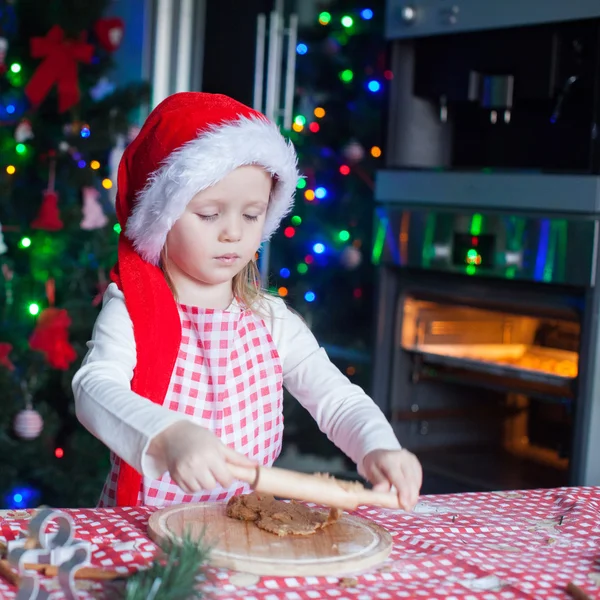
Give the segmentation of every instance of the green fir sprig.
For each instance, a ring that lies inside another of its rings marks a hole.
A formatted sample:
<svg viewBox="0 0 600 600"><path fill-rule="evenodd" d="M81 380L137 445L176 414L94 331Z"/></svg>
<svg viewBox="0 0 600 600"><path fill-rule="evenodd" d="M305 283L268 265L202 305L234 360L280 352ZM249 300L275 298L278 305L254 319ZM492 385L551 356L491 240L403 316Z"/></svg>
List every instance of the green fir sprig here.
<svg viewBox="0 0 600 600"><path fill-rule="evenodd" d="M124 595L124 600L186 600L203 597L202 591L198 589L199 577L202 568L208 560L211 548L206 542L204 536L192 538L188 531L181 540L166 543L161 546L162 553L153 562L149 568L135 574L127 580Z"/></svg>

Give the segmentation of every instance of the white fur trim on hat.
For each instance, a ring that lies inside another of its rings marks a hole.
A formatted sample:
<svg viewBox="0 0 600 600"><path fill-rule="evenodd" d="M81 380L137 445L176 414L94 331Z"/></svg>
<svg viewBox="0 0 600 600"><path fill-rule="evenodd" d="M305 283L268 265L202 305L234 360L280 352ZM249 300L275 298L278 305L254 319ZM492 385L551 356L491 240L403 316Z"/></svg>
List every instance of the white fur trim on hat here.
<svg viewBox="0 0 600 600"><path fill-rule="evenodd" d="M233 170L241 166L256 164L277 177L267 212L262 241L268 240L277 229L282 219L291 211L298 178L297 159L293 145L282 136L277 125L261 117L240 117L235 120L212 127L171 153L157 170L150 177L144 189L138 194L135 205L126 225L126 234L139 254L151 264L157 265L168 233L176 221L180 218L191 199L199 192L217 183Z"/></svg>

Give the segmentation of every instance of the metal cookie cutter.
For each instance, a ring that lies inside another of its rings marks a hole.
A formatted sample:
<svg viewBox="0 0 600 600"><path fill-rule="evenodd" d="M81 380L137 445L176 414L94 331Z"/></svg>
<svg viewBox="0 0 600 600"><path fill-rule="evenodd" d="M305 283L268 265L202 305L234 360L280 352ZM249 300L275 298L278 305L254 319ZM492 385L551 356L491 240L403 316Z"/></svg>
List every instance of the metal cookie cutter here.
<svg viewBox="0 0 600 600"><path fill-rule="evenodd" d="M92 543L74 538L75 527L72 518L65 513L52 509L43 509L38 512L30 522L27 536L8 542L8 561L17 568L21 577L17 600L46 600L50 595L40 587L39 578L35 572L26 568L27 564L43 564L59 566L58 581L66 600L77 600L74 574L83 565L89 563ZM48 525L53 522L57 524L57 530L51 533L47 531Z"/></svg>

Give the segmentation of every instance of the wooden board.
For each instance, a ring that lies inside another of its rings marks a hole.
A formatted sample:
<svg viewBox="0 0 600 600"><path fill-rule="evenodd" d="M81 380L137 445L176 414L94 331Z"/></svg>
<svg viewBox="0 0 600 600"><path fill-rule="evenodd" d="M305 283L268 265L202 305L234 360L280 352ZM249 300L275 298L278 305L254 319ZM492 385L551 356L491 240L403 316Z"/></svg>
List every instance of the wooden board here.
<svg viewBox="0 0 600 600"><path fill-rule="evenodd" d="M392 550L392 538L386 530L376 524L361 518L345 514L334 524L305 537L295 536L280 537L259 529L254 523L235 520L226 516L224 503L202 503L198 504L182 504L159 510L152 515L148 524L148 534L157 544L174 537L181 537L187 529L194 538L199 538L205 530L205 540L214 546L209 561L212 566L261 575L292 576L340 575L365 570L383 562Z"/></svg>

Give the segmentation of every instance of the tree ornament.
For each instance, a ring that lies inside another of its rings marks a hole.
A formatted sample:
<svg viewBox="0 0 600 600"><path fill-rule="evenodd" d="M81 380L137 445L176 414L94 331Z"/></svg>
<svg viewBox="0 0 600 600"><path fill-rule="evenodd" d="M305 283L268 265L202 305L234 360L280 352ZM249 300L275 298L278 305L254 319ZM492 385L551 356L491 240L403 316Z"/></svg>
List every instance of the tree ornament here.
<svg viewBox="0 0 600 600"><path fill-rule="evenodd" d="M124 24L123 20L117 17L110 17L97 20L94 25L94 31L97 37L99 45L107 51L112 52L116 51L120 46L124 35Z"/></svg>
<svg viewBox="0 0 600 600"><path fill-rule="evenodd" d="M40 315L37 322L36 327L31 336L29 341L31 349L41 351L52 368L63 370L67 370L72 362L76 359L77 355L68 338L68 329L71 324L71 320L66 310L50 307L44 310Z"/></svg>
<svg viewBox="0 0 600 600"><path fill-rule="evenodd" d="M4 342L0 342L0 365L11 371L15 371L15 366L11 361L9 355L12 350L12 345Z"/></svg>
<svg viewBox="0 0 600 600"><path fill-rule="evenodd" d="M23 143L35 137L32 130L31 123L28 119L22 119L17 126L15 130L14 135L15 140L19 143Z"/></svg>
<svg viewBox="0 0 600 600"><path fill-rule="evenodd" d="M6 306L11 306L13 303L13 290L12 281L14 277L14 273L10 267L5 263L3 263L1 269L5 282L5 300Z"/></svg>
<svg viewBox="0 0 600 600"><path fill-rule="evenodd" d="M58 195L54 192L47 190L44 193L41 207L37 217L31 224L31 228L49 231L57 231L63 229L63 222L61 221L58 206Z"/></svg>
<svg viewBox="0 0 600 600"><path fill-rule="evenodd" d="M83 214L83 218L80 224L81 228L85 230L90 230L99 229L107 225L108 219L103 210L99 200L100 192L93 187L86 186L82 189L83 201L83 205L82 210Z"/></svg>
<svg viewBox="0 0 600 600"><path fill-rule="evenodd" d="M363 146L356 140L352 140L343 148L342 152L344 156L349 162L354 163L360 162L365 156L365 151Z"/></svg>
<svg viewBox="0 0 600 600"><path fill-rule="evenodd" d="M54 159L50 160L50 171L48 189L44 192L41 206L38 214L35 220L31 223L31 227L35 229L39 229L47 231L57 231L63 229L63 223L60 217L58 206L58 194L54 191L55 179L55 170L56 164Z"/></svg>
<svg viewBox="0 0 600 600"><path fill-rule="evenodd" d="M346 269L351 270L357 268L361 264L362 260L362 253L358 249L353 246L348 246L343 249L340 255L340 262Z"/></svg>
<svg viewBox="0 0 600 600"><path fill-rule="evenodd" d="M4 37L0 37L0 74L5 73L7 69L5 61L7 50L8 52L8 40Z"/></svg>
<svg viewBox="0 0 600 600"><path fill-rule="evenodd" d="M32 408L26 408L18 413L14 418L13 427L16 435L20 438L26 440L33 440L39 436L43 429L43 420L40 414Z"/></svg>
<svg viewBox="0 0 600 600"><path fill-rule="evenodd" d="M26 381L22 380L21 387L25 403L25 409L20 411L15 417L13 423L13 429L18 437L25 440L32 440L38 437L43 429L43 420L41 416L37 411L33 409L32 402L32 395L29 386Z"/></svg>
<svg viewBox="0 0 600 600"><path fill-rule="evenodd" d="M7 252L8 248L5 243L2 231L2 225L0 222L0 255L1 255Z"/></svg>
<svg viewBox="0 0 600 600"><path fill-rule="evenodd" d="M53 86L57 84L59 104L58 109L62 114L80 101L80 92L77 71L77 62L91 63L94 47L81 40L65 40L64 31L60 26L54 25L44 37L35 37L30 40L30 53L33 58L44 58L43 62L39 65L25 89L25 94L34 106L41 104Z"/></svg>

